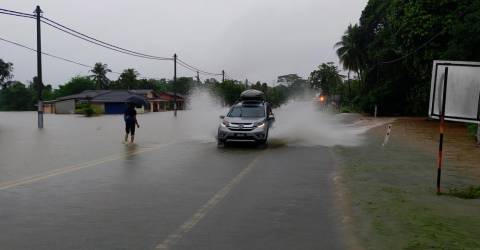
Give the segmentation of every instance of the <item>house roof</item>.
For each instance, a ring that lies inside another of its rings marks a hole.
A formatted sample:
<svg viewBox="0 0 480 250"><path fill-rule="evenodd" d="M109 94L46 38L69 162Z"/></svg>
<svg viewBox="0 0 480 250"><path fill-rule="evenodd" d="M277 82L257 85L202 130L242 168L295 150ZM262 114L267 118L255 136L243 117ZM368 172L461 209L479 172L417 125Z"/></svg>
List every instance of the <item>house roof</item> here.
<svg viewBox="0 0 480 250"><path fill-rule="evenodd" d="M110 90L85 90L80 93L66 96L61 97L57 98L57 101L60 101L74 99L84 99L93 98L106 93L110 92Z"/></svg>
<svg viewBox="0 0 480 250"><path fill-rule="evenodd" d="M162 92L159 93L162 94L167 95L171 98L169 99L173 99L175 95L173 92L162 91ZM176 94L178 100L180 101L184 99L184 96L179 94Z"/></svg>
<svg viewBox="0 0 480 250"><path fill-rule="evenodd" d="M127 99L133 95L136 95L145 98L145 95L149 93L149 92L153 92L155 97L154 99L158 101L161 100L169 101L173 100L175 95L171 92L157 92L153 90L149 89L137 89L133 90L86 90L80 93L61 97L54 101L61 101L74 99L77 100L88 100L92 102L126 102ZM177 100L180 101L184 100L184 96L177 94ZM164 98L160 97L164 94Z"/></svg>
<svg viewBox="0 0 480 250"><path fill-rule="evenodd" d="M100 95L97 96L91 99L91 102L101 102L105 103L120 102L127 102L128 98L132 96L138 96L141 98L146 98L143 96L128 90L112 90L107 93Z"/></svg>
<svg viewBox="0 0 480 250"><path fill-rule="evenodd" d="M147 94L151 92L155 93L156 92L152 89L132 89L134 90L129 90L132 92L138 94Z"/></svg>

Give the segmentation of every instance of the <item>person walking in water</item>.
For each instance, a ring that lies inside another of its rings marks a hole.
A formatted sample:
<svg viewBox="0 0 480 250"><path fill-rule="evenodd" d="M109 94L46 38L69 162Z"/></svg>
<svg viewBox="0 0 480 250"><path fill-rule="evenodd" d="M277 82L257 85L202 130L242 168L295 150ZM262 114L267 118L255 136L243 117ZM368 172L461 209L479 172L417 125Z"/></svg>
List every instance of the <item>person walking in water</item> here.
<svg viewBox="0 0 480 250"><path fill-rule="evenodd" d="M131 143L134 143L135 127L136 125L139 129L140 126L138 122L136 117L137 113L134 107L134 104L129 104L127 109L126 109L124 113L125 127L126 134L125 135L124 144L128 143L128 136L130 133L131 137Z"/></svg>

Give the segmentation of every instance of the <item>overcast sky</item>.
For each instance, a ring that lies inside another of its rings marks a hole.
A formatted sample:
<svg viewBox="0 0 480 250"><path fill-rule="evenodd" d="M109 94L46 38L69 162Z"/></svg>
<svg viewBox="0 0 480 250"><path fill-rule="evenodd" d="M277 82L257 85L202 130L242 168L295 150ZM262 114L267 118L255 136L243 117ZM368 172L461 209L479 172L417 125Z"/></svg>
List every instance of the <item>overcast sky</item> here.
<svg viewBox="0 0 480 250"><path fill-rule="evenodd" d="M330 61L338 62L333 46L340 38L348 24L357 22L368 0L163 0L137 0L133 1L103 0L90 1L84 0L1 0L0 8L32 13L37 4L41 6L44 16L104 41L132 50L160 56L171 57L175 52L182 59L206 71L219 72L223 69L231 76L240 80L274 82L278 75L296 73L305 78L319 63ZM152 61L119 54L93 45L43 25L42 30L43 51L90 65L99 62L107 63L111 69L119 72L126 68L135 68L143 77L162 78L171 78L173 74L173 63L169 61ZM0 59L14 63L14 79L27 82L36 74L36 60L35 53L0 41ZM0 15L0 37L18 42L34 48L36 44L35 21L31 19ZM88 69L44 56L44 83L56 86L62 84L75 75L88 75ZM193 76L194 73L179 68L179 76ZM110 79L116 79L118 75L110 74Z"/></svg>

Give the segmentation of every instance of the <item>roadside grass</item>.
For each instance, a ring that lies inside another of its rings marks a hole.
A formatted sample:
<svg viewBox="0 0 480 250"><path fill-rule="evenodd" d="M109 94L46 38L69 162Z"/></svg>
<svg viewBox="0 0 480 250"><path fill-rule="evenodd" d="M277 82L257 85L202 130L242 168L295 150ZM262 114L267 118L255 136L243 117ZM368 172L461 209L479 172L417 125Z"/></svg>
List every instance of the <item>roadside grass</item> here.
<svg viewBox="0 0 480 250"><path fill-rule="evenodd" d="M471 124L466 124L467 128L468 131L471 136L475 137L477 132L478 125L476 124L475 124L469 123Z"/></svg>
<svg viewBox="0 0 480 250"><path fill-rule="evenodd" d="M460 198L467 199L475 199L480 198L480 186L469 186L471 187L461 189L459 188L451 188L447 194L453 196Z"/></svg>
<svg viewBox="0 0 480 250"><path fill-rule="evenodd" d="M446 190L451 190L444 195L436 195L435 188L435 160L434 149L430 152L413 143L405 143L404 137L409 136L408 129L402 129L402 121L393 123L393 129L389 144L385 147L380 146L383 140L384 128L376 128L368 131L365 146L357 147L335 147L334 152L339 156L342 167L342 183L346 188L350 201L354 227L354 233L366 249L480 249L480 199L461 199L457 197L477 197L480 188L471 184L478 184L479 179L475 176L464 175L453 168L456 162L448 161L448 168L444 172L443 184ZM422 139L413 137L413 142ZM457 188L468 186L470 188Z"/></svg>

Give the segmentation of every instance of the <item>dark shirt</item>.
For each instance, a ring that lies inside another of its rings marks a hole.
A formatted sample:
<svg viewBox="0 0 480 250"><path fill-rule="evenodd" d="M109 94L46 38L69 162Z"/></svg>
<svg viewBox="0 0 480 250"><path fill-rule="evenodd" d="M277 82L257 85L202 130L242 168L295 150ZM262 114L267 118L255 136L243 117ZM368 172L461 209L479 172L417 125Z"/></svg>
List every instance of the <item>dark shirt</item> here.
<svg viewBox="0 0 480 250"><path fill-rule="evenodd" d="M136 121L136 117L137 113L135 109L130 107L129 108L128 107L124 113L124 116L125 122L130 123L135 123Z"/></svg>
<svg viewBox="0 0 480 250"><path fill-rule="evenodd" d="M272 107L270 103L267 102L266 106L267 104L267 115L273 115Z"/></svg>

